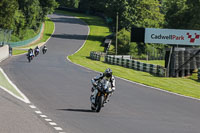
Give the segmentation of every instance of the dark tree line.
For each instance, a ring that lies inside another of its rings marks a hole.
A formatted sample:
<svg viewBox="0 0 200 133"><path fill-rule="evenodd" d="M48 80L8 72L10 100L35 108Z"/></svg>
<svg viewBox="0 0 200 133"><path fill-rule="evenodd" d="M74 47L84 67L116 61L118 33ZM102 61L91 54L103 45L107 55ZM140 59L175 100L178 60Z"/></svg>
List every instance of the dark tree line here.
<svg viewBox="0 0 200 133"><path fill-rule="evenodd" d="M81 11L86 13L95 14L101 14L105 17L106 21L115 33L116 17L117 11L119 15L119 31L118 36L119 36L118 40L119 44L119 54L129 54L140 55L152 52L151 51L153 46L153 51L157 51L162 52L164 45L155 45L139 43L130 43L130 35L129 33L132 26L138 27L153 28L162 28L185 29L191 29L200 30L200 0L56 0L59 2L60 6L64 6L70 8L77 8Z"/></svg>
<svg viewBox="0 0 200 133"><path fill-rule="evenodd" d="M58 5L56 1L54 0L1 0L0 5L0 28L5 29L9 29L14 31L12 33L16 36L23 38L24 35L26 30L28 29L32 29L36 31L37 31L40 26L42 22L44 22L46 15L53 12L56 7L58 7Z"/></svg>

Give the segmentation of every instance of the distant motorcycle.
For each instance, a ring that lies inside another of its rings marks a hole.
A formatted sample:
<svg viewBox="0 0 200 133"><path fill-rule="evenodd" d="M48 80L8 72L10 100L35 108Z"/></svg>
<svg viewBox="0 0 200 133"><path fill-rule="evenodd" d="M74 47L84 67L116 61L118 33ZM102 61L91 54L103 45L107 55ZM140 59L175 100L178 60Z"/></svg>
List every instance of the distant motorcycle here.
<svg viewBox="0 0 200 133"><path fill-rule="evenodd" d="M102 79L102 80L98 82L96 89L93 91L98 91L95 93L97 93L95 98L95 102L93 104L91 100L91 109L96 112L100 112L101 108L103 107L104 103L107 98L108 94L112 92L111 90L111 86L109 81L105 79Z"/></svg>
<svg viewBox="0 0 200 133"><path fill-rule="evenodd" d="M43 47L42 51L44 55L47 51L47 47Z"/></svg>
<svg viewBox="0 0 200 133"><path fill-rule="evenodd" d="M28 53L27 56L28 61L30 64L31 60L33 60L34 55L32 53Z"/></svg>
<svg viewBox="0 0 200 133"><path fill-rule="evenodd" d="M39 49L35 49L34 53L36 57L38 54L39 56Z"/></svg>

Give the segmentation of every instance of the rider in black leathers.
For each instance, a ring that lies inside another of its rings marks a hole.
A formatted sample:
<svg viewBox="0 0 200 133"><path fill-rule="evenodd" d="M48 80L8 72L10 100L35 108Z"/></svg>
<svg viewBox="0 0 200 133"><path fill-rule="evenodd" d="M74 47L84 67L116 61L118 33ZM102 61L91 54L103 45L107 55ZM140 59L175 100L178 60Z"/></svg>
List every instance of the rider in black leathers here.
<svg viewBox="0 0 200 133"><path fill-rule="evenodd" d="M110 81L111 85L111 94L110 92L106 99L104 103L104 106L109 100L109 98L115 90L115 79L113 75L112 74L112 70L109 68L107 68L104 73L101 73L95 77L91 80L93 86L91 90L92 92L91 98L90 99L93 104L95 101L96 94L97 94L95 90L97 85L98 81L104 79L102 78L106 78Z"/></svg>

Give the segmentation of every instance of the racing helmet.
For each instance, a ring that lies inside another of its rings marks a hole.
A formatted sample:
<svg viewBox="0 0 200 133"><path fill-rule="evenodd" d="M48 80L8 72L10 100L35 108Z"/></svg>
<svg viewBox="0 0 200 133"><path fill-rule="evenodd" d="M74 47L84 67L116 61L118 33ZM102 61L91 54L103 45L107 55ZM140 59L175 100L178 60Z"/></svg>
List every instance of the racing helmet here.
<svg viewBox="0 0 200 133"><path fill-rule="evenodd" d="M112 70L109 68L107 68L104 73L104 75L108 78L112 77Z"/></svg>

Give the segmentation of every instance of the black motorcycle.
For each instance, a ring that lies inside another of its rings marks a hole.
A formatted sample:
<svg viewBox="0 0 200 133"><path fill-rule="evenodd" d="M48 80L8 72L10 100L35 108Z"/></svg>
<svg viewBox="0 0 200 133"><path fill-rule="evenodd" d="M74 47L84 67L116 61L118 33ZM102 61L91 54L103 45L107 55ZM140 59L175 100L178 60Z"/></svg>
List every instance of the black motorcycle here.
<svg viewBox="0 0 200 133"><path fill-rule="evenodd" d="M36 57L38 54L39 56L39 49L35 49L34 53Z"/></svg>
<svg viewBox="0 0 200 133"><path fill-rule="evenodd" d="M98 84L96 88L97 89L97 93L95 99L95 103L91 103L91 109L96 112L100 112L101 108L104 106L105 100L106 100L109 93L111 93L111 86L109 81L105 79L102 79Z"/></svg>
<svg viewBox="0 0 200 133"><path fill-rule="evenodd" d="M47 51L47 47L43 47L42 51L44 55Z"/></svg>
<svg viewBox="0 0 200 133"><path fill-rule="evenodd" d="M30 53L29 54L28 52L27 57L29 64L31 61L32 60L33 60L34 55Z"/></svg>

